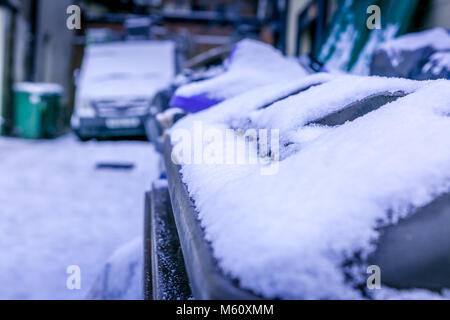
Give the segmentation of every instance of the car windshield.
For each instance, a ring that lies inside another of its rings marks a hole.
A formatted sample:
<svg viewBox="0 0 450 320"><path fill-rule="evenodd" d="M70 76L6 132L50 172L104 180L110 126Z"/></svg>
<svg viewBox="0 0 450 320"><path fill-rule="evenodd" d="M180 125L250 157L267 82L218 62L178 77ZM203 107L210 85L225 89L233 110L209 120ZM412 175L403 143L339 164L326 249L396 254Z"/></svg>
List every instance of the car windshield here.
<svg viewBox="0 0 450 320"><path fill-rule="evenodd" d="M174 58L173 53L174 48L172 42L156 41L135 41L137 42L117 43L113 43L94 45L88 48L82 68L81 77L81 81L90 83L95 82L133 80L151 81L155 79L171 79L174 73L174 69L173 62ZM162 59L159 57L167 57L167 59Z"/></svg>

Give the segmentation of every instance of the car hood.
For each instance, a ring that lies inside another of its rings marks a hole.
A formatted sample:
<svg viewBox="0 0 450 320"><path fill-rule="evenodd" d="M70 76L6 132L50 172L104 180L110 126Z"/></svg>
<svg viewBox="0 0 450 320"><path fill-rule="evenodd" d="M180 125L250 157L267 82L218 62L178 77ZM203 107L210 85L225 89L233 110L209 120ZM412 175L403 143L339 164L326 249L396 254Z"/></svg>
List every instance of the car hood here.
<svg viewBox="0 0 450 320"><path fill-rule="evenodd" d="M85 81L78 89L77 95L79 98L92 100L105 99L121 99L130 97L148 98L152 98L158 91L166 87L171 83L166 79L158 77L152 79L132 78L119 78L121 79L114 78L97 80Z"/></svg>

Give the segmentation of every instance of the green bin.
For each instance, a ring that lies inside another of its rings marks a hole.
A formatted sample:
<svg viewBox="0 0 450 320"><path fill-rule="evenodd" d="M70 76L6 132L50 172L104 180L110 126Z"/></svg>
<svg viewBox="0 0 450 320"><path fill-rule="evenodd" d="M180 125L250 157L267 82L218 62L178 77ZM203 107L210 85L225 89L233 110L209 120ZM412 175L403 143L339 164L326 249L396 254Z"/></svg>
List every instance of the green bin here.
<svg viewBox="0 0 450 320"><path fill-rule="evenodd" d="M60 109L60 101L63 90L61 86L57 84L45 83L19 83L14 86L14 131L20 137L31 139L49 138L56 137L58 130L58 120Z"/></svg>

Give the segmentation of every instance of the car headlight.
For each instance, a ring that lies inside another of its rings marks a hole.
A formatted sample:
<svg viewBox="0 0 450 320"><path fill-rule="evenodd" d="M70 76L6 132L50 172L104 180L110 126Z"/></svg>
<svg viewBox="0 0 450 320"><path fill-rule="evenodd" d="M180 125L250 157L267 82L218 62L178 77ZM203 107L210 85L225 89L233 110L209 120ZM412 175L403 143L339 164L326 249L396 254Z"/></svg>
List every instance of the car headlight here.
<svg viewBox="0 0 450 320"><path fill-rule="evenodd" d="M84 99L76 106L75 113L80 117L88 117L90 118L95 117L95 109L94 109L92 101L88 99Z"/></svg>

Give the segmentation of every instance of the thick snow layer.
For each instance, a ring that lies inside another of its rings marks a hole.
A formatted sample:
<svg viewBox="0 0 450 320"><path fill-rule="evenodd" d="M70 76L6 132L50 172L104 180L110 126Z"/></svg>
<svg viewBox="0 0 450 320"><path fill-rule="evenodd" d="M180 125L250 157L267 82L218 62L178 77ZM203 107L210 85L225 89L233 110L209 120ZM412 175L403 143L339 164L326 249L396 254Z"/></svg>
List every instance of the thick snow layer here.
<svg viewBox="0 0 450 320"><path fill-rule="evenodd" d="M427 47L431 47L437 50L443 50L450 49L450 33L446 29L442 28L436 28L420 32L408 34L386 42L378 47L381 49L383 49L389 52L412 51L422 48Z"/></svg>
<svg viewBox="0 0 450 320"><path fill-rule="evenodd" d="M221 123L233 126L239 125L242 121L243 117L251 112L260 108L266 107L276 101L294 93L331 80L335 77L326 73L319 73L303 77L294 81L290 80L285 80L278 83L271 84L252 89L246 92L224 101L218 104L213 108L205 110L195 115L195 117L187 117L176 123L175 129L192 129L193 121L203 121L206 123Z"/></svg>
<svg viewBox="0 0 450 320"><path fill-rule="evenodd" d="M285 57L278 51L271 46L254 40L246 39L236 44L228 61L227 71L219 76L204 81L194 82L181 87L175 92L175 97L191 98L197 96L203 96L213 101L219 102L260 86L276 83L288 80L295 80L308 74L296 61Z"/></svg>
<svg viewBox="0 0 450 320"><path fill-rule="evenodd" d="M80 143L71 135L52 141L28 141L17 139L0 138L0 240L0 299L84 299L106 262L119 246L143 234L144 192L150 188L150 182L158 176L158 157L149 143L140 142L99 142ZM66 285L66 267L77 264L81 269L81 290L67 290ZM132 162L136 167L132 170L98 170L95 165L99 162Z"/></svg>
<svg viewBox="0 0 450 320"><path fill-rule="evenodd" d="M61 85L52 83L40 83L26 82L22 82L14 85L14 89L15 91L31 93L32 94L62 94L63 92L63 88Z"/></svg>
<svg viewBox="0 0 450 320"><path fill-rule="evenodd" d="M175 44L170 41L126 41L91 45L87 47L78 83L77 94L78 104L84 99L138 98L151 98L156 92L169 86L175 74Z"/></svg>
<svg viewBox="0 0 450 320"><path fill-rule="evenodd" d="M266 109L253 112L250 117L257 127L264 128L276 129L280 130L280 139L282 143L287 142L297 129L302 127L308 123L340 110L353 102L376 94L389 93L393 94L397 92L411 93L425 84L421 82L394 78L343 76L324 84L312 88L307 91L278 102Z"/></svg>
<svg viewBox="0 0 450 320"><path fill-rule="evenodd" d="M345 280L342 264L359 251L364 260L374 249L373 242L379 235L375 228L411 214L411 208L423 206L441 194L450 191L450 82L442 80L431 82L415 82L395 79L347 77L322 84L330 89L323 91L318 86L257 112L256 125L297 133L297 141L308 141L299 150L278 163L278 171L271 175L262 175L260 169L266 164L182 164L182 176L195 203L207 240L211 242L214 255L223 271L232 278L237 279L242 287L269 298L362 298L361 292ZM393 91L415 92L352 121L339 126L322 128L301 128L305 123L335 111L349 101L374 92ZM214 109L224 108L224 104L184 119L173 128L187 129L198 120L206 127L224 130L239 118L237 103L232 118L215 116ZM425 291L397 291L386 288L375 294L368 292L375 298L389 298L442 297ZM226 143L204 139L203 147L214 145L225 146L224 153L230 152ZM367 275L362 269L355 281L365 285ZM240 117L246 119L250 108L243 108ZM388 220L388 212L392 213L392 220Z"/></svg>

